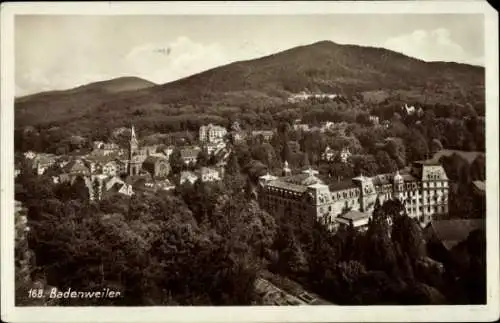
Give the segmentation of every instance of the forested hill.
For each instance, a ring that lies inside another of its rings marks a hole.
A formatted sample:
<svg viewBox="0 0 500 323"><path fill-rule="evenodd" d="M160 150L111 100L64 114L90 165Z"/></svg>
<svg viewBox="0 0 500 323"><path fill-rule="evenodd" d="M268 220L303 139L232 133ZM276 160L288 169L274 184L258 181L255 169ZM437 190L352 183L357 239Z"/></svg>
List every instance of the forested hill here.
<svg viewBox="0 0 500 323"><path fill-rule="evenodd" d="M37 125L61 125L68 126L75 122L86 123L102 118L113 121L111 126L120 126L125 123L153 120L161 123L166 116L192 114L225 117L224 109L232 108L231 114L264 109L287 110L287 99L291 94L303 91L340 94L347 98L356 95L368 99L382 100L390 97L417 102L448 104L484 103L484 68L464 64L437 62L425 62L386 49L339 44L323 41L309 45L297 47L262 58L225 65L174 82L154 86L149 82L134 78L121 78L118 87L115 81L93 83L73 90L44 93L16 99L16 126ZM206 107L214 108L207 113Z"/></svg>

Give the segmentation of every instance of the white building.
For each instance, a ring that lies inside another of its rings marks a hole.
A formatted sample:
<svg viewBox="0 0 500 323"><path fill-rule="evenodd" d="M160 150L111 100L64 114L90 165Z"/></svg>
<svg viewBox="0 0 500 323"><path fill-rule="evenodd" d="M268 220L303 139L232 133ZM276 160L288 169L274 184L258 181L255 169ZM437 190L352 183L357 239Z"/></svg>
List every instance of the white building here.
<svg viewBox="0 0 500 323"><path fill-rule="evenodd" d="M222 141L224 140L226 135L227 135L227 131L226 128L216 125L210 124L206 126L201 126L199 130L199 140L202 142L206 142L213 143L217 142Z"/></svg>
<svg viewBox="0 0 500 323"><path fill-rule="evenodd" d="M222 179L220 174L218 170L212 168L206 167L202 167L198 172L202 182L210 182L219 181Z"/></svg>
<svg viewBox="0 0 500 323"><path fill-rule="evenodd" d="M293 216L312 216L332 230L337 227L343 220L336 221L337 217L353 210L368 214L372 212L377 199L382 203L390 199L398 198L403 204L408 215L416 218L422 222L428 222L434 217L448 213L448 179L442 166L433 162L416 162L410 170L393 174L383 174L372 177L359 176L352 179L327 185L311 171L305 171L299 174L278 177L267 174L260 177L260 186L258 196L261 207L272 213L280 212ZM352 218L343 221L362 221ZM287 169L284 174L290 174Z"/></svg>

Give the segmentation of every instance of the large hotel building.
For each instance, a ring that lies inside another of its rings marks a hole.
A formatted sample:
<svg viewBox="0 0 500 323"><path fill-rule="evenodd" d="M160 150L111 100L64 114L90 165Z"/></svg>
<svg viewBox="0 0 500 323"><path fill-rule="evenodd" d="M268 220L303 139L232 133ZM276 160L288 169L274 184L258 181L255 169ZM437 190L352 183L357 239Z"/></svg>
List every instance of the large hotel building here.
<svg viewBox="0 0 500 323"><path fill-rule="evenodd" d="M270 213L282 213L292 216L313 216L332 230L343 224L350 224L354 226L358 223L366 224L371 216L377 197L382 205L386 200L398 198L404 205L409 216L416 218L422 223L427 223L434 217L448 212L448 178L442 166L438 163L430 161L414 162L411 167L393 174L382 174L371 177L359 176L347 181L337 182L328 185L317 176L319 172L310 169L298 174L292 174L286 162L283 171L283 176L279 177L268 174L260 177L259 198L260 205Z"/></svg>

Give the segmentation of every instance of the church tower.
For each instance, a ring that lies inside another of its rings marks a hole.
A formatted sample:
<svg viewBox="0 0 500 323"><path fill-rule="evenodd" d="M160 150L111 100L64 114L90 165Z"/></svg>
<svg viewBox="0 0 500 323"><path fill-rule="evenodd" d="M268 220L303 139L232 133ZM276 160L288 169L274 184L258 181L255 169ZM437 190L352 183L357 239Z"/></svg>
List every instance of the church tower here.
<svg viewBox="0 0 500 323"><path fill-rule="evenodd" d="M134 126L132 124L131 132L131 136L129 144L129 164L128 175L132 176L135 175L139 174L139 162L137 157L138 153L139 145L137 140Z"/></svg>

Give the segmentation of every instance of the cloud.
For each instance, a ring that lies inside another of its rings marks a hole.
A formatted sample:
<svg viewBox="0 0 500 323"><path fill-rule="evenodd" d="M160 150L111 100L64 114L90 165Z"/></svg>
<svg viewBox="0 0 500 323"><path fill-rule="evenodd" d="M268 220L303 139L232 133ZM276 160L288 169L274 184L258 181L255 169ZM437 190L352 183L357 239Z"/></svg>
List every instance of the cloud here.
<svg viewBox="0 0 500 323"><path fill-rule="evenodd" d="M229 58L223 48L216 43L210 44L197 43L186 37L179 37L174 42L154 43L148 43L140 45L130 50L125 56L123 63L123 70L132 75L146 78L154 82L161 83L172 81L227 63Z"/></svg>
<svg viewBox="0 0 500 323"><path fill-rule="evenodd" d="M449 30L445 28L439 28L431 31L423 30L416 30L411 33L390 38L382 44L382 47L402 53L406 55L429 61L450 61L480 65L484 65L484 58L478 57L472 57L458 44L453 41L452 36Z"/></svg>

